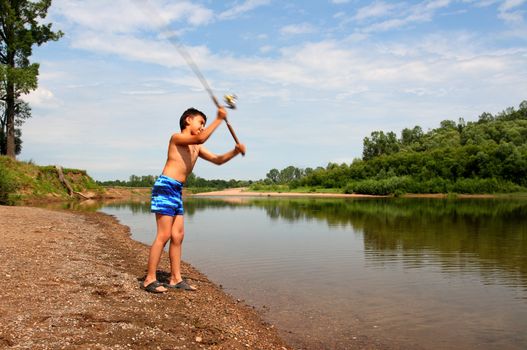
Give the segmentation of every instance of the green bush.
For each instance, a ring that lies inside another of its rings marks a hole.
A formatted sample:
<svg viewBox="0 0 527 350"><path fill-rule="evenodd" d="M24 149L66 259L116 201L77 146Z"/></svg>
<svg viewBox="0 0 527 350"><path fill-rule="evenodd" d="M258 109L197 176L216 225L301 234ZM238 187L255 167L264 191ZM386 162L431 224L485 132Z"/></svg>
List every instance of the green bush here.
<svg viewBox="0 0 527 350"><path fill-rule="evenodd" d="M494 178L487 179L473 178L468 178L464 179L459 179L453 184L451 188L451 192L471 194L494 193L508 193L524 191L526 189L522 187L509 181L499 181Z"/></svg>
<svg viewBox="0 0 527 350"><path fill-rule="evenodd" d="M15 178L8 169L4 167L0 163L0 204L5 205L13 204L11 198L14 193L18 188L18 184L16 182Z"/></svg>
<svg viewBox="0 0 527 350"><path fill-rule="evenodd" d="M354 193L376 195L387 195L396 193L399 194L410 192L413 187L411 178L407 176L396 177L398 176L393 176L388 178L378 180L370 179L359 181L353 181L347 184L343 191L346 193Z"/></svg>
<svg viewBox="0 0 527 350"><path fill-rule="evenodd" d="M449 181L439 177L435 177L427 180L413 180L411 189L408 189L408 193L447 193L450 183Z"/></svg>

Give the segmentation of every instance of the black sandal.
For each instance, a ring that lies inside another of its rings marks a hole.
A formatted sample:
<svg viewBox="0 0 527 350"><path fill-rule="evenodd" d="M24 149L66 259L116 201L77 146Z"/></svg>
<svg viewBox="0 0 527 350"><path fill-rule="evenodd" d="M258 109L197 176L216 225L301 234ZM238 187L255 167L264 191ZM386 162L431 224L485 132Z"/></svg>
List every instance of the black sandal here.
<svg viewBox="0 0 527 350"><path fill-rule="evenodd" d="M156 289L161 286L164 287L165 287L165 285L156 280L146 286L145 287L143 283L141 283L141 289L151 293L155 293L160 294L160 293L164 293L167 291L161 291Z"/></svg>
<svg viewBox="0 0 527 350"><path fill-rule="evenodd" d="M163 285L167 288L176 289L181 289L187 291L196 291L196 288L195 288L190 285L184 280L183 280L178 283L174 285L171 285L167 283Z"/></svg>

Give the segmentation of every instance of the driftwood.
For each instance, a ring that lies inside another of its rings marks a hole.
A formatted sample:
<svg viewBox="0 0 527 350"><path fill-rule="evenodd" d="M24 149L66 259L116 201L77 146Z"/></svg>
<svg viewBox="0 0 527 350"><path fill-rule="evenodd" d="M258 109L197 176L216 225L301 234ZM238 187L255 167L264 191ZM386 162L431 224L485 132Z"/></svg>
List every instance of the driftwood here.
<svg viewBox="0 0 527 350"><path fill-rule="evenodd" d="M59 179L61 182L66 188L70 197L74 195L74 194L84 198L85 199L89 199L89 197L88 197L83 194L79 192L74 191L73 189L65 177L62 170L62 166L56 165L55 168L57 171Z"/></svg>

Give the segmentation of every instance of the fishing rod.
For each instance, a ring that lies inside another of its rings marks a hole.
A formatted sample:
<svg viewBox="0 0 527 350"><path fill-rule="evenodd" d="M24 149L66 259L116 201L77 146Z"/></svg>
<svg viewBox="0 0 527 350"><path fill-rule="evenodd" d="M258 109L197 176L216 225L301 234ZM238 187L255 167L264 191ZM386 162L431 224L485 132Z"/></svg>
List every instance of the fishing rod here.
<svg viewBox="0 0 527 350"><path fill-rule="evenodd" d="M217 108L222 107L212 90L206 79L188 51L181 41L179 41L175 35L167 36L165 36L167 41L173 45L197 77ZM150 17L156 18L161 23L163 23L161 17L150 3L148 0L144 1L139 0L135 0L136 6L142 9L149 10L150 14ZM230 109L236 109L237 97L235 94L229 94L224 96L224 102L226 103L226 107ZM224 118L229 131L236 144L241 144L232 126L229 122L227 118ZM165 25L167 33L168 31L168 25ZM243 151L241 155L246 155Z"/></svg>

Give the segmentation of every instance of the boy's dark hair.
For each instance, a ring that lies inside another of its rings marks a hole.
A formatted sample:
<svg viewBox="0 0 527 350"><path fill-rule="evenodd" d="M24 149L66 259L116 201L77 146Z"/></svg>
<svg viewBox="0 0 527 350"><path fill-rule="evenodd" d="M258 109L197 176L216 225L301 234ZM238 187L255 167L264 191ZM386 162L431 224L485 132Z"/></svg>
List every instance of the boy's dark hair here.
<svg viewBox="0 0 527 350"><path fill-rule="evenodd" d="M183 112L183 113L180 119L180 123L179 121L181 132L187 125L186 118L190 116L194 116L199 115L203 117L206 124L207 119L206 115L202 112L194 108L190 108Z"/></svg>

